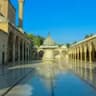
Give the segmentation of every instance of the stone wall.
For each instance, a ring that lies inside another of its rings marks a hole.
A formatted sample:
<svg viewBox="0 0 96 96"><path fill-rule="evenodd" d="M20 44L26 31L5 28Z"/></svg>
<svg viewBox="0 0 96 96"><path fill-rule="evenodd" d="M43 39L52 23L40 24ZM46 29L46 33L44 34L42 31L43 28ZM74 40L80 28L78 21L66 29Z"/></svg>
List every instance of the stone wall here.
<svg viewBox="0 0 96 96"><path fill-rule="evenodd" d="M0 11L3 15L3 16L7 18L5 19L7 19L11 22L15 24L15 18L16 14L15 9L11 3L10 0L0 0Z"/></svg>
<svg viewBox="0 0 96 96"><path fill-rule="evenodd" d="M8 18L10 21L11 22L15 24L16 14L16 12L14 8L10 2L8 4Z"/></svg>

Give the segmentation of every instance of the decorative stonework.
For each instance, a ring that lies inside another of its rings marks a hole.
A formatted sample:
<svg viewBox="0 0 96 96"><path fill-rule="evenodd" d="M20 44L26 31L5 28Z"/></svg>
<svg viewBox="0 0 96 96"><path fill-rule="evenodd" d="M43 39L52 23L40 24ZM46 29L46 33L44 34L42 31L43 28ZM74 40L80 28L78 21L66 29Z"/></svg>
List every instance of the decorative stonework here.
<svg viewBox="0 0 96 96"><path fill-rule="evenodd" d="M65 57L66 58L69 56L66 57L67 49L67 47L66 46L62 46L60 47L57 45L56 44L51 37L49 33L48 36L44 41L43 45L40 46L40 50L45 51L43 52L44 54L42 60L45 61L54 61L55 59L59 60L57 59L62 59L62 61Z"/></svg>

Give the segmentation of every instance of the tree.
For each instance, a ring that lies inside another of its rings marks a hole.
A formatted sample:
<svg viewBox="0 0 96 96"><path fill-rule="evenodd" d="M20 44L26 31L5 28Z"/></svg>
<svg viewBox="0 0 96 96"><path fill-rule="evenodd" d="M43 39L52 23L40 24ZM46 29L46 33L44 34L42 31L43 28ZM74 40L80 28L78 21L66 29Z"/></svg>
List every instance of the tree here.
<svg viewBox="0 0 96 96"><path fill-rule="evenodd" d="M34 38L35 38L33 34L27 34L27 37L32 40L34 40Z"/></svg>
<svg viewBox="0 0 96 96"><path fill-rule="evenodd" d="M36 36L32 34L28 34L27 37L33 41L34 45L38 46L38 47L43 44L44 38L40 36Z"/></svg>
<svg viewBox="0 0 96 96"><path fill-rule="evenodd" d="M77 43L77 41L74 41L73 44Z"/></svg>
<svg viewBox="0 0 96 96"><path fill-rule="evenodd" d="M71 44L67 43L66 46L69 48Z"/></svg>
<svg viewBox="0 0 96 96"><path fill-rule="evenodd" d="M92 34L87 35L89 34L85 35L84 39L85 37L85 39L93 36L95 34L90 33Z"/></svg>
<svg viewBox="0 0 96 96"><path fill-rule="evenodd" d="M86 35L84 38L87 39L85 38L89 38L89 35Z"/></svg>

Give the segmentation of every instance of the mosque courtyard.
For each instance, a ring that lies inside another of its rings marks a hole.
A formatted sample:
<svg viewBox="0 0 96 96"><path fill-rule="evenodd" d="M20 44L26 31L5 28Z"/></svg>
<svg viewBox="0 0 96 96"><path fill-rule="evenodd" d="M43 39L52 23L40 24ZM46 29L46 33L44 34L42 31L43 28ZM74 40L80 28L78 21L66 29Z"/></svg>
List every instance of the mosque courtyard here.
<svg viewBox="0 0 96 96"><path fill-rule="evenodd" d="M96 96L96 0L91 0L77 0L0 0L0 96ZM48 31L52 31L51 35ZM81 41L81 37L83 38ZM95 31L92 33L90 32ZM48 34L48 36L45 35Z"/></svg>
<svg viewBox="0 0 96 96"><path fill-rule="evenodd" d="M1 66L0 75L0 82L3 82L1 83L0 84L0 95L3 96L96 96L96 78L95 63L91 63L91 67L89 62L80 61L80 60L69 59L67 53L66 47L62 46L64 47L59 48L56 44L52 39L50 35L47 35L49 36L45 39L43 45L37 50L41 53L38 60L34 60L24 63L11 65L9 66ZM87 65L87 67L84 66ZM81 66L82 64L82 68Z"/></svg>

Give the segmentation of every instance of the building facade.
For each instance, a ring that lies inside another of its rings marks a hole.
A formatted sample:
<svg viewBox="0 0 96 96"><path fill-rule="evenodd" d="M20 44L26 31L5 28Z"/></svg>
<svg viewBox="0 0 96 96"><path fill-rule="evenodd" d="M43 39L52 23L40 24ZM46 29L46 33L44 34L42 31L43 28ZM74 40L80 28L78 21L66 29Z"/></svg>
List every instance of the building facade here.
<svg viewBox="0 0 96 96"><path fill-rule="evenodd" d="M0 64L6 64L10 63L14 64L12 63L22 62L22 63L26 61L30 61L31 59L31 53L32 41L27 38L27 36L23 30L22 25L23 27L23 12L24 0L18 0L19 6L19 17L18 15L19 19L18 18L19 22L19 26L18 24L19 27L18 28L15 24L16 14L16 10L12 4L11 4L10 0L0 0Z"/></svg>
<svg viewBox="0 0 96 96"><path fill-rule="evenodd" d="M88 68L95 69L96 65L96 35L94 35L90 37L79 42L77 42L77 43L72 45L69 49L68 53L70 61L71 60L77 62L77 61L82 62L80 64L78 63L75 64L75 67L78 66L81 68Z"/></svg>

